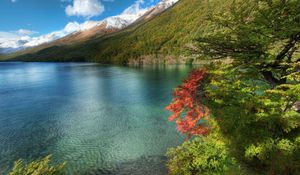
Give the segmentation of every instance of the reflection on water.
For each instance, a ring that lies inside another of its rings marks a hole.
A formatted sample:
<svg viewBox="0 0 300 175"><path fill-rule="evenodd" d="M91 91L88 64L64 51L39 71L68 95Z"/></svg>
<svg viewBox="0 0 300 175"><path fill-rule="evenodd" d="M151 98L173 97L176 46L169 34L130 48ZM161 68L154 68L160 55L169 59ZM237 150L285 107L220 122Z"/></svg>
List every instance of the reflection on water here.
<svg viewBox="0 0 300 175"><path fill-rule="evenodd" d="M168 147L175 146L181 143L183 139L176 131L174 124L167 121L168 112L163 109L171 101L171 92L187 74L190 68L185 66L153 66L134 68L81 63L0 63L0 166L2 170L10 166L13 161L22 158L28 161L53 153L53 159L58 162L65 161L69 162L65 171L69 174L166 174L165 161L165 153Z"/></svg>

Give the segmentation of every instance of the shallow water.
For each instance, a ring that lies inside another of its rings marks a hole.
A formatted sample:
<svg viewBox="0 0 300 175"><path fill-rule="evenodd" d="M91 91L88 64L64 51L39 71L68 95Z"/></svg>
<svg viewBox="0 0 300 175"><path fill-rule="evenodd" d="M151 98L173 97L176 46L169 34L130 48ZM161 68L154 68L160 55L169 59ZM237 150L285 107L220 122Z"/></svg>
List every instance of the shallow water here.
<svg viewBox="0 0 300 175"><path fill-rule="evenodd" d="M165 155L167 148L178 145L185 139L176 132L175 124L167 121L169 113L163 109L170 102L172 89L178 85L191 68L186 66L153 66L134 68L82 63L0 63L0 174L11 165L13 161L22 158L29 161L52 153L54 162L67 161L66 174L149 174L158 175L167 173L165 165L166 160Z"/></svg>

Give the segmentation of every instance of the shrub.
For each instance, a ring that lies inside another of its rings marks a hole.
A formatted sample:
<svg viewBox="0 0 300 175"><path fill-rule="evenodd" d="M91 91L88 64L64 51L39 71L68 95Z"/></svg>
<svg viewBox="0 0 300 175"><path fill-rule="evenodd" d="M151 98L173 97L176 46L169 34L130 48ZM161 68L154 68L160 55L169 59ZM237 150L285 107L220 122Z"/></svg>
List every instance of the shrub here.
<svg viewBox="0 0 300 175"><path fill-rule="evenodd" d="M204 137L196 137L189 141L184 142L181 146L174 148L169 149L167 154L169 158L168 166L170 175L199 175L197 174L206 175L220 175L235 167L237 170L237 164L233 157L231 157L229 153L225 143L217 133L216 127L213 132L208 135Z"/></svg>
<svg viewBox="0 0 300 175"><path fill-rule="evenodd" d="M9 173L9 175L58 175L62 174L62 171L66 164L65 162L61 164L57 165L50 165L50 163L51 155L48 156L40 160L34 161L28 164L25 164L23 160L21 160L21 159L15 162L13 167Z"/></svg>

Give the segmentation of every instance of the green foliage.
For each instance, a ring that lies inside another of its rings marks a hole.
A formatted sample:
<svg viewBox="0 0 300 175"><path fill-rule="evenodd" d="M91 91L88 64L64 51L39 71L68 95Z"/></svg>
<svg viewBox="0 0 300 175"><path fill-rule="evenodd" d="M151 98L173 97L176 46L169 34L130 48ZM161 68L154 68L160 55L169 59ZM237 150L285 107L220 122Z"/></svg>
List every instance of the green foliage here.
<svg viewBox="0 0 300 175"><path fill-rule="evenodd" d="M300 147L299 143L300 129L300 115L295 108L295 104L300 101L300 9L300 0L227 0L226 3L218 4L219 10L211 9L207 14L207 18L210 23L210 31L202 28L198 40L198 47L193 49L195 53L210 59L228 59L232 61L226 64L216 63L208 68L210 82L205 86L206 104L210 109L211 115L215 117L220 130L219 137L224 137L230 156L234 156L238 163L245 164L251 169L256 171L260 174L282 174L289 175L300 174ZM170 162L185 162L183 168L177 163L178 171L175 164L171 164L171 168L177 170L174 172L186 172L186 167L194 167L192 161L210 154L205 152L198 156L187 157L196 153L190 153L182 149L178 149L173 152ZM198 166L195 171L200 174L205 174L203 168ZM203 143L193 145L184 144L185 147L194 147ZM214 6L216 1L209 1L208 6Z"/></svg>
<svg viewBox="0 0 300 175"><path fill-rule="evenodd" d="M206 91L208 98L208 103L211 109L212 114L220 119L218 123L221 129L222 134L229 140L231 151L236 158L247 163L255 169L265 170L269 172L274 172L277 174L297 174L300 168L299 163L299 145L298 140L299 134L300 114L296 112L293 106L300 98L300 83L290 84L285 84L279 85L273 88L261 78L253 75L248 75L246 71L235 65L234 67L227 65L220 65L215 71L211 71L211 83L206 87Z"/></svg>
<svg viewBox="0 0 300 175"><path fill-rule="evenodd" d="M300 174L299 138L300 115L295 109L295 103L300 100L299 44L300 38L300 0L268 0L248 1L233 0L229 7L229 11L224 13L212 11L208 16L216 29L204 36L198 37L199 47L198 53L217 59L231 58L232 62L226 65L215 65L210 68L211 83L206 86L206 93L211 113L220 120L218 123L222 133L229 141L229 148L237 159L246 163L254 169L272 174Z"/></svg>
<svg viewBox="0 0 300 175"><path fill-rule="evenodd" d="M169 171L170 175L196 175L200 174L207 175L221 175L235 167L238 169L235 160L230 156L227 148L224 141L218 136L216 131L205 137L197 137L190 141L185 141L182 145L175 148L170 149L167 154L170 159L168 163Z"/></svg>
<svg viewBox="0 0 300 175"><path fill-rule="evenodd" d="M67 163L64 163L57 165L54 166L50 165L50 162L51 156L48 156L40 160L31 162L32 163L26 164L22 161L24 160L19 160L15 162L13 167L11 171L10 170L9 175L58 175L62 174L62 171L66 164Z"/></svg>
<svg viewBox="0 0 300 175"><path fill-rule="evenodd" d="M222 135L219 128L214 120L211 121L214 129L209 135L200 137L196 137L191 140L185 142L181 145L175 148L168 149L167 155L169 159L167 166L168 166L170 175L234 175L257 175L254 171L249 170L245 165L240 163L231 155L230 150L227 146L228 142Z"/></svg>

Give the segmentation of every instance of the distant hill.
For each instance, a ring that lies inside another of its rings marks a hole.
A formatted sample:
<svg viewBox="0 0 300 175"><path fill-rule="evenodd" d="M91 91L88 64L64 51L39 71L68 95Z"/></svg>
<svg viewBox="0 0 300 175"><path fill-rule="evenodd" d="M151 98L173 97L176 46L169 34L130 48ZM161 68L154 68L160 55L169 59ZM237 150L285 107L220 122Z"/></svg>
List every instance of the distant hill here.
<svg viewBox="0 0 300 175"><path fill-rule="evenodd" d="M181 0L172 7L164 11L163 7L158 7L151 9L143 16L133 24L120 31L108 30L102 30L103 26L98 26L87 31L76 33L53 42L35 47L8 55L2 57L2 59L9 60L32 61L82 61L123 64L132 63L138 64L141 63L165 63L186 62L191 60L185 58L187 47L193 43L193 39L209 30L209 25L206 19L206 14L207 10L219 10L213 3L224 3L224 1L218 0L213 0L212 4L208 5L206 0ZM167 2L171 0L163 0Z"/></svg>

